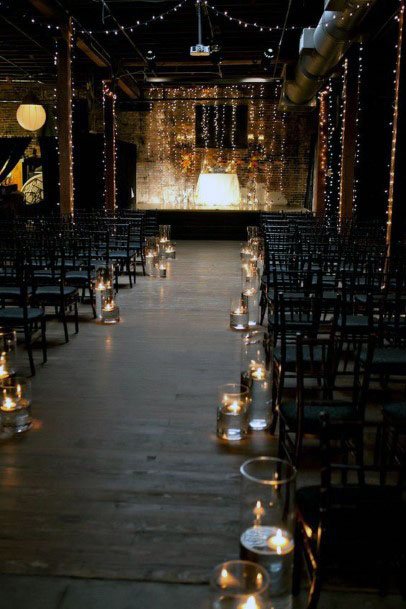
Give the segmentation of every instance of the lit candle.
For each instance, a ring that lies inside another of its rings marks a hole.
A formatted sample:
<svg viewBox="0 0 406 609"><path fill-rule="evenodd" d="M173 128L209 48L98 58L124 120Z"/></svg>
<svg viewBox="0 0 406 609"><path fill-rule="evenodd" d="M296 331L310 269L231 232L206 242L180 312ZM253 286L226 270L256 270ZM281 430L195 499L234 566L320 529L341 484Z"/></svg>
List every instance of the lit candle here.
<svg viewBox="0 0 406 609"><path fill-rule="evenodd" d="M104 307L104 310L107 311L112 311L114 307L114 302L107 302Z"/></svg>
<svg viewBox="0 0 406 609"><path fill-rule="evenodd" d="M238 586L238 579L231 574L226 568L221 569L221 573L219 578L218 583L221 588L226 588Z"/></svg>
<svg viewBox="0 0 406 609"><path fill-rule="evenodd" d="M240 413L241 409L241 405L236 401L234 401L230 404L226 405L227 410L231 413L233 414L237 414Z"/></svg>
<svg viewBox="0 0 406 609"><path fill-rule="evenodd" d="M161 278L165 278L166 276L166 267L162 262L159 267L159 275Z"/></svg>
<svg viewBox="0 0 406 609"><path fill-rule="evenodd" d="M284 536L281 529L277 529L276 534L271 536L267 541L267 545L271 550L275 550L279 554L284 553L284 549L286 552L287 547L291 545L291 541L288 537Z"/></svg>
<svg viewBox="0 0 406 609"><path fill-rule="evenodd" d="M254 596L249 596L247 600L247 601L240 605L240 609L260 609L260 608Z"/></svg>
<svg viewBox="0 0 406 609"><path fill-rule="evenodd" d="M251 369L251 375L253 379L258 380L264 380L266 377L266 370L264 366L258 365L256 363L253 369Z"/></svg>
<svg viewBox="0 0 406 609"><path fill-rule="evenodd" d="M11 412L15 410L16 410L17 406L16 402L9 396L5 395L2 403L1 410L2 410L6 412Z"/></svg>
<svg viewBox="0 0 406 609"><path fill-rule="evenodd" d="M9 373L7 369L6 358L6 354L4 351L0 356L0 379L3 379L8 377L9 375Z"/></svg>
<svg viewBox="0 0 406 609"><path fill-rule="evenodd" d="M260 522L260 520L265 513L265 509L262 506L261 501L258 500L256 503L255 507L253 510L254 516L255 514L255 519L256 523Z"/></svg>

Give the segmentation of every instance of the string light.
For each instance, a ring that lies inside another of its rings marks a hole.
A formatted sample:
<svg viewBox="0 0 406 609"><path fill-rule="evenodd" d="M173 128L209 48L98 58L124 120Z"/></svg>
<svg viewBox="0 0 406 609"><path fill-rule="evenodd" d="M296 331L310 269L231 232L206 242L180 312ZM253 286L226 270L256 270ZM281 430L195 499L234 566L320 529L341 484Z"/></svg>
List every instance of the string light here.
<svg viewBox="0 0 406 609"><path fill-rule="evenodd" d="M319 94L319 154L320 162L319 167L321 175L321 179L322 183L317 186L321 188L322 192L318 192L318 199L322 197L325 201L326 193L326 185L328 165L328 146L326 130L328 117L327 110L327 103L326 98L329 92L328 88Z"/></svg>
<svg viewBox="0 0 406 609"><path fill-rule="evenodd" d="M402 53L404 14L404 4L401 0L399 14L396 18L398 22L398 32L397 41L395 46L396 54L396 67L394 71L394 101L393 108L392 131L391 152L389 170L389 187L387 191L388 197L387 222L386 241L388 248L388 256L390 256L392 247L392 229L393 209L395 182L396 158L398 128L399 106L400 78Z"/></svg>
<svg viewBox="0 0 406 609"><path fill-rule="evenodd" d="M362 107L361 93L363 72L363 58L364 48L361 42L359 46L358 60L357 83L357 105L356 116L355 149L354 170L354 174L352 202L353 215L356 215L358 206L359 188L359 178L358 174L360 162L361 141L360 140L360 123Z"/></svg>
<svg viewBox="0 0 406 609"><path fill-rule="evenodd" d="M103 163L104 185L104 213L108 212L107 205L107 184L109 177L111 177L113 188L113 211L115 212L117 208L117 186L116 181L117 151L116 143L117 135L116 112L116 101L117 97L107 81L103 81L102 86L103 125L103 140L104 148ZM110 157L107 150L108 144L106 134L106 105L107 97L111 106L111 115L108 119L112 121L112 140L113 153L111 165L107 165L107 161Z"/></svg>
<svg viewBox="0 0 406 609"><path fill-rule="evenodd" d="M344 188L343 181L344 175L343 170L345 138L347 106L347 90L348 68L348 59L345 59L344 64L344 68L342 76L342 94L340 106L340 121L341 125L340 138L340 160L339 197L338 228L341 228L343 219L343 196Z"/></svg>
<svg viewBox="0 0 406 609"><path fill-rule="evenodd" d="M228 11L222 11L218 10L215 6L210 4L207 1L203 3L214 13L218 16L221 16L245 29L248 28L253 28L263 32L283 31L285 25L266 26L268 25L259 24L255 22L248 22L242 19L237 18L230 15ZM299 30L303 29L303 25L292 25L285 28L287 30Z"/></svg>

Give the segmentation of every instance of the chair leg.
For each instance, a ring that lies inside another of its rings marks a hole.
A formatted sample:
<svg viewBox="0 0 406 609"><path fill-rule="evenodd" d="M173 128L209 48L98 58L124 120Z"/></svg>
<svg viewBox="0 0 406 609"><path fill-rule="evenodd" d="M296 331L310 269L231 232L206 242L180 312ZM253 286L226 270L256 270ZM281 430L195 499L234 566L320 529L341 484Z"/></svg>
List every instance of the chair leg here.
<svg viewBox="0 0 406 609"><path fill-rule="evenodd" d="M131 262L130 258L127 258L126 263L126 267L129 280L130 288L134 287L133 286L133 283L131 266Z"/></svg>
<svg viewBox="0 0 406 609"><path fill-rule="evenodd" d="M141 250L141 255L140 253L141 258L141 262L143 274L144 277L146 275L145 260L145 252L143 248Z"/></svg>
<svg viewBox="0 0 406 609"><path fill-rule="evenodd" d="M42 347L43 359L43 363L47 363L47 351L46 330L46 320L44 317L41 322L41 339Z"/></svg>
<svg viewBox="0 0 406 609"><path fill-rule="evenodd" d="M75 298L74 305L74 309L75 327L75 332L77 335L79 331L79 327L78 308L78 303L76 299Z"/></svg>
<svg viewBox="0 0 406 609"><path fill-rule="evenodd" d="M31 327L27 325L24 325L24 329L25 343L28 354L30 366L31 374L33 376L35 376L36 372L35 367L33 356L31 338Z"/></svg>
<svg viewBox="0 0 406 609"><path fill-rule="evenodd" d="M316 567L315 571L314 571L310 589L308 599L308 601L306 609L316 609L320 598L321 589L322 581L320 569Z"/></svg>
<svg viewBox="0 0 406 609"><path fill-rule="evenodd" d="M296 524L295 535L294 555L293 568L293 575L292 590L293 596L297 596L300 592L302 572L303 566L303 550L301 540L301 527L299 523Z"/></svg>
<svg viewBox="0 0 406 609"><path fill-rule="evenodd" d="M65 342L68 343L69 341L69 336L67 323L66 314L66 310L64 304L62 307L61 305L61 310L60 312L61 318L63 325L65 338Z"/></svg>
<svg viewBox="0 0 406 609"><path fill-rule="evenodd" d="M89 292L91 305L92 309L93 317L95 320L97 317L96 310L95 308L94 293L93 289L90 284L89 287Z"/></svg>

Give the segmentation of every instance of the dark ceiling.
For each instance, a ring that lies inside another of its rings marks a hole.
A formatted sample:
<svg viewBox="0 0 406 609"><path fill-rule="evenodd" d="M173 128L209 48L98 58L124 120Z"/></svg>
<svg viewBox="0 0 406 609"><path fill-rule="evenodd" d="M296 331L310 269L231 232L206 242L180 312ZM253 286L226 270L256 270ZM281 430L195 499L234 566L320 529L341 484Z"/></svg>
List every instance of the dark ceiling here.
<svg viewBox="0 0 406 609"><path fill-rule="evenodd" d="M303 27L316 25L324 7L324 0L212 0L202 1L203 38L205 44L218 44L222 54L208 58L190 57L189 48L197 42L196 0L81 0L0 0L0 82L9 79L24 81L35 80L44 83L55 83L54 55L55 39L60 33L55 26L72 16L77 35L88 51L76 49L74 68L76 83L85 83L93 73L102 78L107 71L135 89L144 83L159 80L190 82L224 81L231 82L250 77L265 78L280 77L284 63L297 59L300 34ZM215 10L239 20L264 26L264 31L232 21ZM274 60L264 65L264 49L273 48ZM154 65L144 60L150 50L156 59ZM283 26L286 20L286 30L265 31L267 27ZM385 6L392 4L394 0L376 3ZM129 26L135 26L138 20L142 23L130 32ZM158 17L168 11L163 20ZM153 20L147 25L141 25L148 20ZM106 30L115 30L107 35ZM180 8L173 10L181 2Z"/></svg>
<svg viewBox="0 0 406 609"><path fill-rule="evenodd" d="M218 44L221 50L221 56L216 55L211 58L192 58L189 52L190 46L197 44L197 26L196 5L194 0L85 0L7 0L0 3L0 65L1 79L37 80L45 83L54 82L55 70L53 63L54 38L59 32L54 28L59 19L47 11L48 7L62 15L72 15L78 33L90 47L96 50L109 61L115 74L123 74L129 83L135 80L143 82L146 76L152 78L163 77L190 80L234 79L238 77L260 76L265 77L280 76L283 62L293 60L297 55L298 43L302 27L316 24L323 8L323 0L292 0L290 11L287 15L288 0L209 0L209 6L202 5L203 38L205 44ZM277 67L268 63L266 72L261 62L265 49L272 48L277 57L282 30L266 32L250 26L244 27L215 12L212 7L237 19L269 27L283 25L287 16L287 28L284 34ZM95 67L83 53L76 51L75 70L79 80L85 80ZM160 15L170 10L163 20L158 18L148 25L142 25L132 30L121 31L119 26L128 27ZM148 51L152 51L156 58L155 66L144 62ZM106 34L105 29L119 32ZM182 6L172 11L181 1ZM292 31L291 26L300 26Z"/></svg>

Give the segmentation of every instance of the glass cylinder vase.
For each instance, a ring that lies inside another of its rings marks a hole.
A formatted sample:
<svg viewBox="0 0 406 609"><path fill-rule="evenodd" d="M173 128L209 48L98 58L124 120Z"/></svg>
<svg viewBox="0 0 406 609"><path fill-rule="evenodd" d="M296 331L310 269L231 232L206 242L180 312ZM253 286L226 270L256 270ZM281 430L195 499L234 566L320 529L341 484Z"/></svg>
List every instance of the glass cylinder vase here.
<svg viewBox="0 0 406 609"><path fill-rule="evenodd" d="M210 582L211 609L269 609L269 591L270 579L264 568L259 565L249 561L239 560L232 560L216 566L211 577Z"/></svg>
<svg viewBox="0 0 406 609"><path fill-rule="evenodd" d="M219 403L217 411L217 435L222 439L229 441L238 441L246 438L249 429L248 424L249 411L250 401L248 387L238 384L224 384L219 389Z"/></svg>
<svg viewBox="0 0 406 609"><path fill-rule="evenodd" d="M30 428L32 423L31 410L31 384L28 379L16 376L3 380L0 384L0 389L1 393L0 400L0 405L1 423L4 430L10 433L22 433L26 431Z"/></svg>
<svg viewBox="0 0 406 609"><path fill-rule="evenodd" d="M230 315L230 327L235 330L245 330L249 327L248 324L248 298L241 293L239 296L231 298Z"/></svg>
<svg viewBox="0 0 406 609"><path fill-rule="evenodd" d="M101 322L104 324L117 324L120 320L120 314L119 307L117 303L117 295L115 295L114 291L111 287L110 289L105 291L102 297L102 301Z"/></svg>
<svg viewBox="0 0 406 609"><path fill-rule="evenodd" d="M248 279L243 283L242 290L243 295L247 297L248 301L248 324L250 327L254 327L258 324L259 310L259 299L258 280L258 276L256 275Z"/></svg>
<svg viewBox="0 0 406 609"><path fill-rule="evenodd" d="M16 369L17 336L15 331L3 328L0 328L0 381L6 379L15 375Z"/></svg>
<svg viewBox="0 0 406 609"><path fill-rule="evenodd" d="M270 372L267 359L267 333L263 330L253 330L243 335L241 343L241 382L249 388L251 403L250 407L249 424L251 430L260 431L267 429L271 423L272 412L271 401L271 372Z"/></svg>
<svg viewBox="0 0 406 609"><path fill-rule="evenodd" d="M241 509L240 548L241 558L255 562L265 568L269 575L272 605L276 609L290 609L292 605L292 583L294 544L295 510L294 506L296 470L289 462L269 457L260 457L245 461L241 467Z"/></svg>
<svg viewBox="0 0 406 609"><path fill-rule="evenodd" d="M162 243L168 243L170 240L171 226L169 225L159 225L159 242Z"/></svg>

